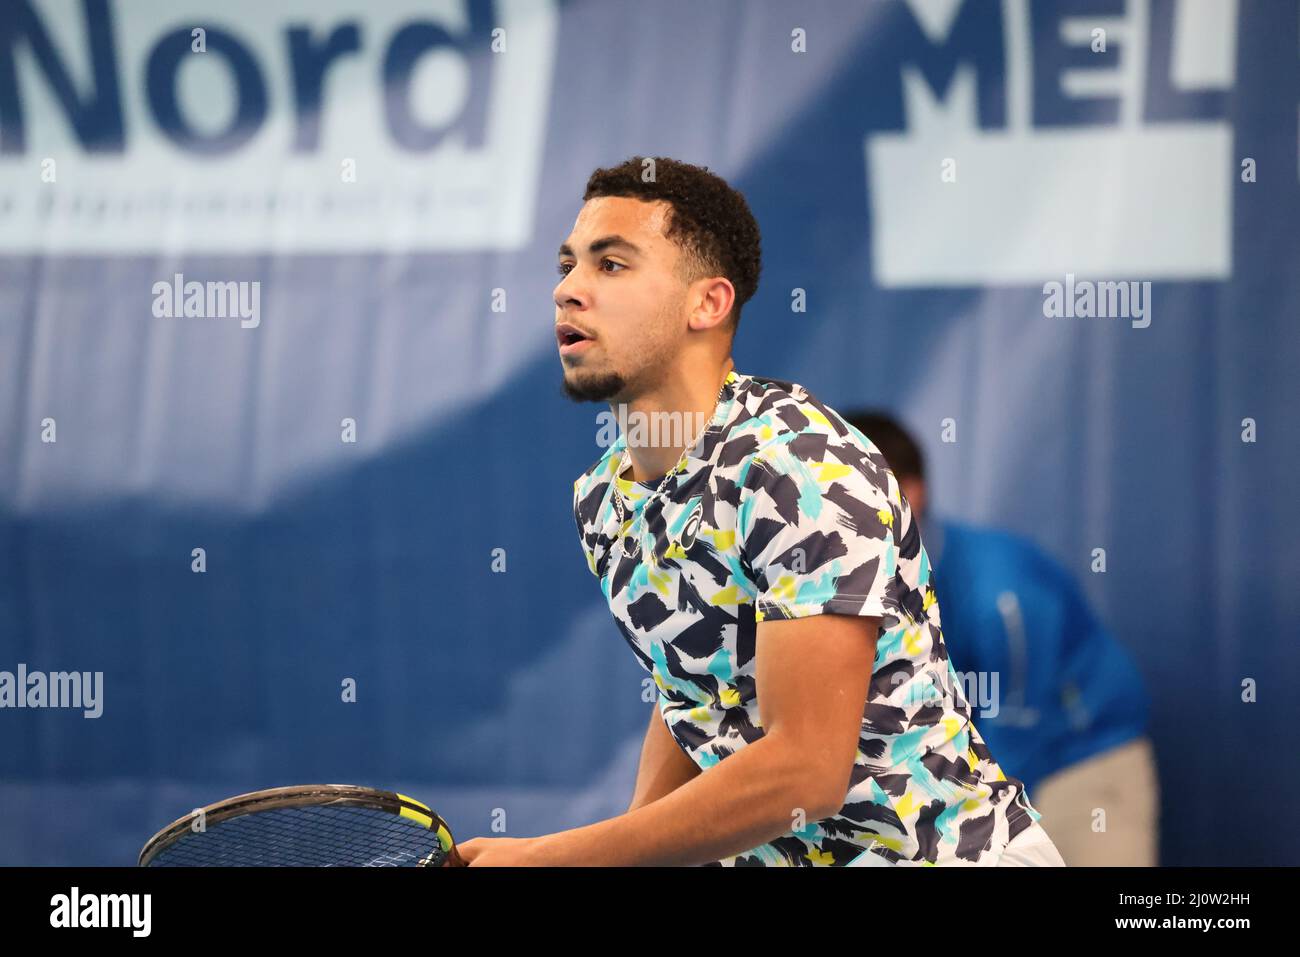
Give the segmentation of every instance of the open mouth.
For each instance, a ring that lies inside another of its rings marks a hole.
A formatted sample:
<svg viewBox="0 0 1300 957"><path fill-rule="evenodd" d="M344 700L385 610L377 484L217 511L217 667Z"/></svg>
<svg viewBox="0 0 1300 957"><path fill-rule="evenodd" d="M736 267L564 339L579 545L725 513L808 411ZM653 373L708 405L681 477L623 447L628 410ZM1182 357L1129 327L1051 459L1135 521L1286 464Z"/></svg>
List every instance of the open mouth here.
<svg viewBox="0 0 1300 957"><path fill-rule="evenodd" d="M557 342L562 353L592 341L590 336L568 323L559 323L556 327Z"/></svg>

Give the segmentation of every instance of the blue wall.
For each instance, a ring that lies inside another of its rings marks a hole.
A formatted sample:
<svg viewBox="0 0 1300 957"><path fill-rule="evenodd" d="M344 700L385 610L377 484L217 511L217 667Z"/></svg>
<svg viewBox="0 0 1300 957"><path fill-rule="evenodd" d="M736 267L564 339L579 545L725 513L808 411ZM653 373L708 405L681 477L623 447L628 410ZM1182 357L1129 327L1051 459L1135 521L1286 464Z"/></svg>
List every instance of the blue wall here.
<svg viewBox="0 0 1300 957"><path fill-rule="evenodd" d="M517 836L582 825L626 808L647 713L639 670L613 626L577 546L571 481L598 456L596 412L564 401L551 327L554 250L571 227L589 171L644 152L709 165L745 192L764 232L764 274L735 346L739 370L801 382L830 405L893 407L926 443L937 511L1030 534L1076 574L1151 686L1165 864L1289 864L1300 858L1300 838L1277 803L1300 784L1283 730L1297 719L1300 517L1296 496L1300 275L1297 6L1263 0L1232 2L1226 25L1175 2L963 3L683 3L455 4L441 21L416 4L43 3L3 1L0 22L0 669L103 671L103 716L53 709L0 710L0 864L126 864L156 828L196 806L245 789L322 780L395 787L441 809L460 838L487 833L497 808ZM1151 282L1150 320L1045 317L1043 285L1066 276ZM190 279L261 283L260 322L156 316L154 284L179 273ZM302 23L357 46L325 81L319 103L295 98L289 30ZM389 210L329 221L283 201L295 189L337 198L346 157ZM157 219L120 199L150 191L217 198L221 211L177 203ZM429 211L401 200L420 179L464 190ZM195 23L208 25L208 60L169 74ZM1089 50L1090 27L1118 16L1105 53ZM239 202L280 196L262 226ZM316 119L320 142L296 142L286 130ZM1062 19L1083 30L1082 47L1060 42ZM190 127L158 107L175 94ZM1096 547L1107 552L1106 574L1089 571ZM193 548L206 550L207 572L191 572ZM340 701L344 678L357 681L356 703ZM357 442L339 440L347 417L357 421ZM1086 73L1112 92L1080 93ZM498 23L509 47L489 50Z"/></svg>

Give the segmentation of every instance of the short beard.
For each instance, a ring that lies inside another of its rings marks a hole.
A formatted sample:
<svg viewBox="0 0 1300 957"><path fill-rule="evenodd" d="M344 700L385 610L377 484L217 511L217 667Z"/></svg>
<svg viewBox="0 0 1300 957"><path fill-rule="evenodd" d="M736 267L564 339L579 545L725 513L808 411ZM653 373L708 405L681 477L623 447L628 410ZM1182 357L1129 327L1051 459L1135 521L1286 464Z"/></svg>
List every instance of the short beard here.
<svg viewBox="0 0 1300 957"><path fill-rule="evenodd" d="M625 391L627 384L623 377L617 373L609 373L602 375L598 375L576 383L571 381L567 376L562 376L562 389L565 396L575 402L608 402Z"/></svg>

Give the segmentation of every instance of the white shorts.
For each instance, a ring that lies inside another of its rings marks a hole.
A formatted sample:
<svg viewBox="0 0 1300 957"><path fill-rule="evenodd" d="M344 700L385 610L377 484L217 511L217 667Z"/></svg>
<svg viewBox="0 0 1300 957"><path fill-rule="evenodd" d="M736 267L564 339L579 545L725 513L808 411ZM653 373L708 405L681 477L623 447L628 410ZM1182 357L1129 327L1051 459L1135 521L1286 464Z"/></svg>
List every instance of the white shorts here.
<svg viewBox="0 0 1300 957"><path fill-rule="evenodd" d="M1010 841L1004 849L997 866L1065 866L1065 863L1047 832L1040 823L1035 822L1031 827L1027 828Z"/></svg>

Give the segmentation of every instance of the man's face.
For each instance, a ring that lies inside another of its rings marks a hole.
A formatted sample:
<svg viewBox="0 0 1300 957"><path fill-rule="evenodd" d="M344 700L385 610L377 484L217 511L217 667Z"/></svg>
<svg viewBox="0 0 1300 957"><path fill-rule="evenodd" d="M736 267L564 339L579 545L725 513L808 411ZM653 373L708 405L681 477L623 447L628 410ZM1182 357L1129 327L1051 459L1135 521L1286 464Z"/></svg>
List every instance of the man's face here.
<svg viewBox="0 0 1300 957"><path fill-rule="evenodd" d="M655 387L669 374L688 327L685 306L688 284L677 274L679 247L663 235L672 209L665 201L648 202L628 197L597 197L585 203L559 253L560 282L555 288L557 342L563 370L565 394L575 401L626 402Z"/></svg>

